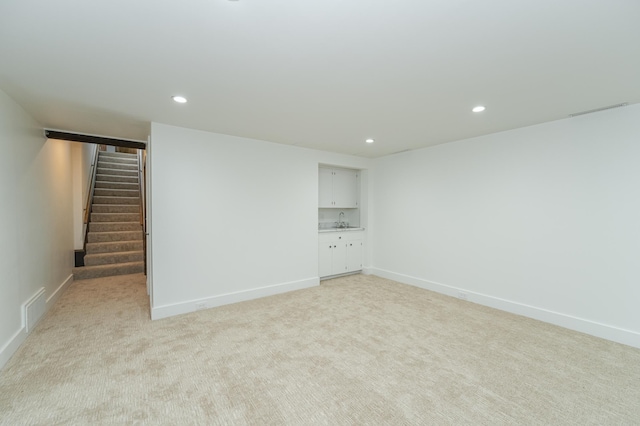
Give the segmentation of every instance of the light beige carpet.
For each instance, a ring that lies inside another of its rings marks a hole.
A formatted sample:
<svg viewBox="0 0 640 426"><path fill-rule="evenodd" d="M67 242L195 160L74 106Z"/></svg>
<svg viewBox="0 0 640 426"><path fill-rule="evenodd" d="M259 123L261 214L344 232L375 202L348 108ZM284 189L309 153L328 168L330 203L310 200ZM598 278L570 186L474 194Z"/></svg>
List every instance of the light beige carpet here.
<svg viewBox="0 0 640 426"><path fill-rule="evenodd" d="M359 275L323 282L320 287L150 322L143 275L132 275L74 282L0 374L0 423L4 425L111 424L286 424L291 425L336 424L547 424L640 424L640 350L639 350L372 276Z"/></svg>

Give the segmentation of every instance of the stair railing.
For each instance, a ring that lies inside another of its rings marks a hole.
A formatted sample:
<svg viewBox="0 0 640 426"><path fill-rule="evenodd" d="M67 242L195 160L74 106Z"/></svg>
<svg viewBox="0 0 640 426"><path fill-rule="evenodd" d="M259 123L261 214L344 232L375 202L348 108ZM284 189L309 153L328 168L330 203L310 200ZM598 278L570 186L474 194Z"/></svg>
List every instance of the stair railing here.
<svg viewBox="0 0 640 426"><path fill-rule="evenodd" d="M96 145L92 161L89 177L90 180L84 212L83 226L84 236L83 250L86 254L86 245L88 241L88 228L93 200L93 195L95 186L97 171L97 164L99 155L99 151L103 150L104 145Z"/></svg>

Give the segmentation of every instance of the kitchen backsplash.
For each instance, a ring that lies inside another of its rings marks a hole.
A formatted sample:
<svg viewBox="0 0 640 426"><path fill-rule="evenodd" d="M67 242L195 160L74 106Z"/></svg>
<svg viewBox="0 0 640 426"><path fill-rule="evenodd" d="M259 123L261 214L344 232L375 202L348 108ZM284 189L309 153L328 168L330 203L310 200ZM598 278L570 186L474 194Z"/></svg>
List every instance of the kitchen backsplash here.
<svg viewBox="0 0 640 426"><path fill-rule="evenodd" d="M338 221L340 212L344 212L344 216L343 221L348 223L351 226L360 226L359 209L334 209L330 208L324 209L318 209L318 229L327 229L335 227L336 223Z"/></svg>

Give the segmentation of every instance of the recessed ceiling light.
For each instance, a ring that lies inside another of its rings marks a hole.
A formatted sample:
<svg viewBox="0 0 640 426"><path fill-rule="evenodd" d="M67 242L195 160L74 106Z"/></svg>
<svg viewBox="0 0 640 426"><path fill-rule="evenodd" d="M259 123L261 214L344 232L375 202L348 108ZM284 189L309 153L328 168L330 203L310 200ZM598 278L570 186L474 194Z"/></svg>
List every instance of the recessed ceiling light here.
<svg viewBox="0 0 640 426"><path fill-rule="evenodd" d="M175 102L180 103L186 103L187 101L187 99L185 97L181 96L173 96L172 98Z"/></svg>
<svg viewBox="0 0 640 426"><path fill-rule="evenodd" d="M481 112L485 110L486 108L483 106L477 106L472 109L473 112Z"/></svg>
<svg viewBox="0 0 640 426"><path fill-rule="evenodd" d="M374 143L374 139L368 138L370 139L366 139L365 142L370 144L373 143Z"/></svg>

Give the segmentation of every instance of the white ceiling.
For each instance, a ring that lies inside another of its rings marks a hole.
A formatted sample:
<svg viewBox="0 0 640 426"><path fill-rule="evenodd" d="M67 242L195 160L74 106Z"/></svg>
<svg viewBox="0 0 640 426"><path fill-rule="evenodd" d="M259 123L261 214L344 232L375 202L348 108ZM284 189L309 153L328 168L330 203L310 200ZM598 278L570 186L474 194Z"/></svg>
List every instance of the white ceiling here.
<svg viewBox="0 0 640 426"><path fill-rule="evenodd" d="M331 151L373 157L568 117L572 113L624 102L640 103L640 0L306 0L152 0L0 0L0 87L45 127L146 141L150 121ZM178 93L190 99L186 105L177 105L169 98ZM471 113L472 106L487 105L484 114ZM377 139L373 145L363 143L368 136Z"/></svg>

